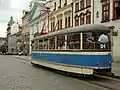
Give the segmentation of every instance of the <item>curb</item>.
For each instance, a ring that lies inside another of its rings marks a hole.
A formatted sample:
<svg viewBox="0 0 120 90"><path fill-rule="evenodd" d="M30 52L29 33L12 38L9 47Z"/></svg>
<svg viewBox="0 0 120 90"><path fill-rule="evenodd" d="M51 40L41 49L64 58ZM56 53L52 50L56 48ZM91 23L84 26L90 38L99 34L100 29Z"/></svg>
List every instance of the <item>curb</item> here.
<svg viewBox="0 0 120 90"><path fill-rule="evenodd" d="M27 61L31 61L31 60L18 57L12 57L14 58L23 60Z"/></svg>

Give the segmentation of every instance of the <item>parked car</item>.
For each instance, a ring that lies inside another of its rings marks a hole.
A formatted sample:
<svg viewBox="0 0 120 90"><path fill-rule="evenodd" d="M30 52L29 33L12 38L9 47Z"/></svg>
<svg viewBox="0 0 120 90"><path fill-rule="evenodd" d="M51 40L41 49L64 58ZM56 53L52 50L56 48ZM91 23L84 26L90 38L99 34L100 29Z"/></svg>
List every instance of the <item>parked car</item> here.
<svg viewBox="0 0 120 90"><path fill-rule="evenodd" d="M28 54L23 51L22 51L17 54L19 55L26 55Z"/></svg>

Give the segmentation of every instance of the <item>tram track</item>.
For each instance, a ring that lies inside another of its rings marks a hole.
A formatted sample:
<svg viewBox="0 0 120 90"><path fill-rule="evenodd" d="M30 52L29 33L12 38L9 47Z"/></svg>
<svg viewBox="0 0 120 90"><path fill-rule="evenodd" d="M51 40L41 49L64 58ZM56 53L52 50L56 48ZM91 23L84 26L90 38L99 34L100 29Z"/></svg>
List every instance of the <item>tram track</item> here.
<svg viewBox="0 0 120 90"><path fill-rule="evenodd" d="M58 73L63 75L66 76L70 77L74 79L80 80L80 82L86 83L97 86L98 87L102 88L106 90L120 90L119 88L120 84L120 80L118 78L118 80L115 78L105 76L99 75L91 75L89 76L88 74L88 76L76 74L75 73L71 73L60 71L58 71Z"/></svg>
<svg viewBox="0 0 120 90"><path fill-rule="evenodd" d="M104 88L106 90L120 90L119 88L120 84L120 79L118 79L110 77L99 75L94 74L96 75L91 75L89 76L88 74L88 76L71 73L65 72L60 73L59 71L59 75L60 74L71 77L71 78L79 80L83 82L84 83L86 83L97 86L97 87Z"/></svg>
<svg viewBox="0 0 120 90"><path fill-rule="evenodd" d="M118 88L114 88L109 85L102 84L97 82L97 83L93 81L85 81L88 83L99 86L100 87L102 87L109 90L120 90Z"/></svg>
<svg viewBox="0 0 120 90"><path fill-rule="evenodd" d="M108 76L100 75L96 74L98 75L95 74L94 76L100 77L104 79L104 78L107 79L118 82L120 82L120 78L115 78L120 76Z"/></svg>
<svg viewBox="0 0 120 90"><path fill-rule="evenodd" d="M92 75L94 76L89 79L88 77L85 81L86 82L90 84L96 85L100 87L102 87L109 90L120 90L119 88L120 82L120 80L114 79L116 78L111 78L106 76L96 75Z"/></svg>

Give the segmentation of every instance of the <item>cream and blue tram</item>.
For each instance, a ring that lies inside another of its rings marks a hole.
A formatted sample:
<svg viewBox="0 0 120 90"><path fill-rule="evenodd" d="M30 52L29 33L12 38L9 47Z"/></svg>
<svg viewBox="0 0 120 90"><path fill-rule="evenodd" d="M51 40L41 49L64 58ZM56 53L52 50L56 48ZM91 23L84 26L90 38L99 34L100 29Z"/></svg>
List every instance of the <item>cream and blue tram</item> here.
<svg viewBox="0 0 120 90"><path fill-rule="evenodd" d="M31 55L32 59L31 63L35 65L37 64L38 65L44 66L46 67L73 73L84 74L90 75L93 74L98 71L99 72L104 71L111 72L111 63L112 55L111 50L112 34L111 30L107 27L102 25L95 24L93 25L86 25L74 27L66 28L47 34L39 36L34 38L32 42L32 53ZM109 42L106 43L106 48L102 49L100 48L100 44L98 41L99 36L103 33L105 33L109 38Z"/></svg>

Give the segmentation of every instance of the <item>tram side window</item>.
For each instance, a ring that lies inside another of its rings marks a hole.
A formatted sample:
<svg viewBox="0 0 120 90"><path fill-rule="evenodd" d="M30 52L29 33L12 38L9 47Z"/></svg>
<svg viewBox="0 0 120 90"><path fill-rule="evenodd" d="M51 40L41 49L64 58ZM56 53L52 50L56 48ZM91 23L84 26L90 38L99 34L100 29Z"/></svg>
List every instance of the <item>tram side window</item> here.
<svg viewBox="0 0 120 90"><path fill-rule="evenodd" d="M84 32L83 35L83 49L93 49L91 50L95 49L98 49L98 32Z"/></svg>
<svg viewBox="0 0 120 90"><path fill-rule="evenodd" d="M38 40L35 40L35 50L38 50Z"/></svg>
<svg viewBox="0 0 120 90"><path fill-rule="evenodd" d="M48 39L44 39L44 48L45 50L48 49Z"/></svg>
<svg viewBox="0 0 120 90"><path fill-rule="evenodd" d="M39 50L43 49L43 40L39 40Z"/></svg>
<svg viewBox="0 0 120 90"><path fill-rule="evenodd" d="M55 49L55 37L50 37L49 40L49 49Z"/></svg>
<svg viewBox="0 0 120 90"><path fill-rule="evenodd" d="M70 34L68 35L67 36L67 44L70 50L71 49L80 49L80 34Z"/></svg>
<svg viewBox="0 0 120 90"><path fill-rule="evenodd" d="M35 45L34 41L31 41L32 45L31 43L32 49L33 50L35 50Z"/></svg>
<svg viewBox="0 0 120 90"><path fill-rule="evenodd" d="M57 39L57 49L65 49L65 35L60 35L62 36L58 36Z"/></svg>

